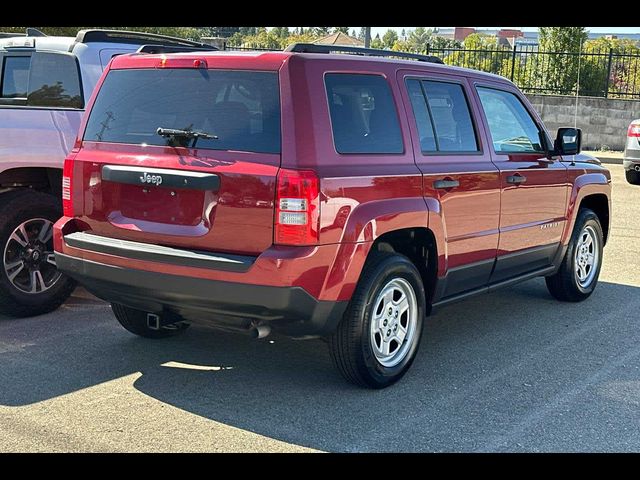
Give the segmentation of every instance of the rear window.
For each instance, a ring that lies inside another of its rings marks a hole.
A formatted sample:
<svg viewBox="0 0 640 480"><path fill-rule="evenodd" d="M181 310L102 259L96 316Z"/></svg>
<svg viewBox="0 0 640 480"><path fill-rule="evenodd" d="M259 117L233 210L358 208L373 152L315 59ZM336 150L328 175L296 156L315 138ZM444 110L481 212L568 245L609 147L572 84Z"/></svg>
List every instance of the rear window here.
<svg viewBox="0 0 640 480"><path fill-rule="evenodd" d="M30 65L30 56L10 56L5 58L4 62L4 66L2 74L2 81L1 98L26 98L28 86L28 77Z"/></svg>
<svg viewBox="0 0 640 480"><path fill-rule="evenodd" d="M383 76L368 74L326 74L325 80L335 147L337 152L343 154L391 154L403 152L403 143L397 113L389 85Z"/></svg>
<svg viewBox="0 0 640 480"><path fill-rule="evenodd" d="M57 108L83 108L83 101L79 70L75 56L69 53L37 52L29 56L7 56L4 60L0 93L0 103L18 106L46 107Z"/></svg>
<svg viewBox="0 0 640 480"><path fill-rule="evenodd" d="M83 108L83 102L78 65L74 56L67 54L45 53L39 52L33 55L29 80L29 92L27 100L27 106L77 108Z"/></svg>
<svg viewBox="0 0 640 480"><path fill-rule="evenodd" d="M200 131L217 137L217 139L197 139L197 148L218 150L231 150L264 153L280 153L280 105L277 72L269 72L190 69L130 69L110 71L101 88L88 120L83 140L117 143L175 146L186 145L184 138L162 137L156 133L158 128Z"/></svg>

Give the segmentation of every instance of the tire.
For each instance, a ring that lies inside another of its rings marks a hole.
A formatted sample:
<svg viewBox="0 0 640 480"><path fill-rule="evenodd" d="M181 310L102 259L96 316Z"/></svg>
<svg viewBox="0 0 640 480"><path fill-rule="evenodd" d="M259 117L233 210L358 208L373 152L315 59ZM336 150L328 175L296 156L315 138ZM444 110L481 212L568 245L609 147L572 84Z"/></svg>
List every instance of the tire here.
<svg viewBox="0 0 640 480"><path fill-rule="evenodd" d="M330 353L334 364L347 381L359 386L378 389L384 388L398 381L407 372L415 358L419 345L426 308L425 292L420 274L411 261L405 256L387 252L376 252L367 261L355 291L342 320L329 340ZM389 303L382 296L384 291L391 291L390 298L402 302L402 297L396 296L398 292L405 294L409 307L406 316L403 312L396 316L394 303ZM387 335L390 354L394 352L396 356L386 358L378 345L384 345L380 334ZM396 333L401 336L403 327L405 332L402 344L395 340ZM374 320L374 316L378 317L379 321ZM392 311L387 310L390 304Z"/></svg>
<svg viewBox="0 0 640 480"><path fill-rule="evenodd" d="M626 179L628 183L636 185L640 185L640 172L639 172L632 170L626 170L625 173Z"/></svg>
<svg viewBox="0 0 640 480"><path fill-rule="evenodd" d="M111 308L116 318L123 327L130 332L136 335L147 338L156 339L171 337L184 332L189 325L184 322L180 322L170 325L162 326L159 330L155 330L148 327L147 322L147 312L131 308L120 304L112 303Z"/></svg>
<svg viewBox="0 0 640 480"><path fill-rule="evenodd" d="M55 261L53 255L52 225L61 217L61 206L59 201L51 195L30 190L17 190L0 195L0 313L16 317L25 317L38 315L50 312L58 308L70 295L76 287L76 282L55 269ZM41 231L44 236L41 241L38 235Z"/></svg>
<svg viewBox="0 0 640 480"><path fill-rule="evenodd" d="M547 287L552 296L561 301L577 302L582 301L589 297L596 287L602 263L603 245L603 231L598 217L592 210L584 208L579 210L575 225L565 256L559 269L554 275L545 278ZM579 273L576 268L581 254L577 250L582 244L585 235L590 236L593 247L587 247L584 255L590 254L594 255L593 265L587 270L586 268ZM580 274L587 272L583 282L580 278Z"/></svg>

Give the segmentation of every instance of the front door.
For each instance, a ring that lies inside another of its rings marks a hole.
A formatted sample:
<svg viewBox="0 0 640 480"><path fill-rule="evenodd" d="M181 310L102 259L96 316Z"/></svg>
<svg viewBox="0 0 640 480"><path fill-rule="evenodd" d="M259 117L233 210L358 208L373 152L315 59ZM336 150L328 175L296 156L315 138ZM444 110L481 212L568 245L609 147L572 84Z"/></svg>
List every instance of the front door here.
<svg viewBox="0 0 640 480"><path fill-rule="evenodd" d="M477 92L486 120L493 145L491 149L494 163L500 170L501 196L500 236L496 266L491 278L491 284L549 267L558 251L566 220L566 205L569 188L566 166L561 162L548 159L546 154L550 141L539 119L528 110L519 92L503 86L477 85Z"/></svg>
<svg viewBox="0 0 640 480"><path fill-rule="evenodd" d="M445 252L439 252L440 260L444 259L444 267L438 270L446 272L446 278L441 278L433 302L458 295L487 285L495 261L498 244L500 197L500 179L498 170L491 160L488 146L484 141L485 135L481 125L473 120L478 117L477 105L471 100L468 81L463 77L429 74L422 72L402 71L399 75L408 112L416 162L423 175L423 191L426 198L438 200L440 212L430 209L430 225L433 217L439 215L443 231Z"/></svg>

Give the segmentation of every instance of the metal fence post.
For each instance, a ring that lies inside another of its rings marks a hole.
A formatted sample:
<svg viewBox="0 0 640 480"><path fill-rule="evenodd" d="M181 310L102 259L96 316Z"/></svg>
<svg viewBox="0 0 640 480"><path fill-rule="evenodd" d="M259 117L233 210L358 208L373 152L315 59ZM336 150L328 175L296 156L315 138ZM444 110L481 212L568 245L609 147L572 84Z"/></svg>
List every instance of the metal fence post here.
<svg viewBox="0 0 640 480"><path fill-rule="evenodd" d="M517 46L515 43L515 39L514 38L514 43L512 57L512 62L510 79L513 83L514 77L515 63L517 51L516 52Z"/></svg>
<svg viewBox="0 0 640 480"><path fill-rule="evenodd" d="M608 94L610 82L611 71L612 65L613 50L611 47L609 50L607 73L605 84L604 94L604 98L608 98Z"/></svg>

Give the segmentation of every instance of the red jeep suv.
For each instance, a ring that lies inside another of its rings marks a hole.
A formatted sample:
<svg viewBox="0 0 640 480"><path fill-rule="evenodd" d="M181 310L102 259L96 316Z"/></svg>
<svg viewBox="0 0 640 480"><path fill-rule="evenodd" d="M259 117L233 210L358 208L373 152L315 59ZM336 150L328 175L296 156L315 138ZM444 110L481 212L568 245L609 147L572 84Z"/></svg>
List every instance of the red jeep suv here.
<svg viewBox="0 0 640 480"><path fill-rule="evenodd" d="M139 53L115 57L104 73L90 101L75 147L65 161L63 177L63 217L55 224L54 236L57 267L110 304L117 319L129 332L158 339L181 332L193 321L263 337L273 331L300 338L327 338L335 365L350 382L381 389L401 378L416 356L425 317L436 307L538 276L545 276L552 296L564 301L587 299L596 286L610 223L610 173L594 159L580 154L580 129L562 128L553 142L532 106L515 86L503 77L446 66L436 57L334 46L295 44L283 52Z"/></svg>

